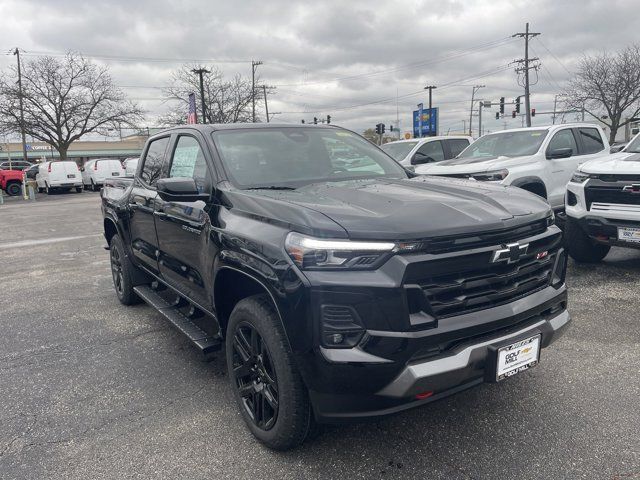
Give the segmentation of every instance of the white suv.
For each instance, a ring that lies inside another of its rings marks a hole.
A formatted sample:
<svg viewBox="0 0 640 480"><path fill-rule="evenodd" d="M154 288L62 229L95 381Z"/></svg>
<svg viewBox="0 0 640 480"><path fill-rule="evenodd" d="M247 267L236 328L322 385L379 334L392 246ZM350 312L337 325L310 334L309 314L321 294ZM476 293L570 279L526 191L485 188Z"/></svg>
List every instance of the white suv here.
<svg viewBox="0 0 640 480"><path fill-rule="evenodd" d="M396 141L387 143L381 146L382 150L384 151L402 165L406 167L436 162L456 157L459 154L472 142L472 138L464 136L435 136L433 137L427 137Z"/></svg>
<svg viewBox="0 0 640 480"><path fill-rule="evenodd" d="M567 221L565 231L569 254L578 262L596 262L602 260L608 253L612 245L640 249L640 133L619 153L602 156L582 165L574 175L567 187L566 208Z"/></svg>
<svg viewBox="0 0 640 480"><path fill-rule="evenodd" d="M421 174L468 178L480 181L490 181L519 187L546 198L554 210L563 210L566 186L575 170L580 164L609 152L609 144L601 128L596 125L580 123L507 130L484 135L473 143L454 159L416 167L416 173Z"/></svg>

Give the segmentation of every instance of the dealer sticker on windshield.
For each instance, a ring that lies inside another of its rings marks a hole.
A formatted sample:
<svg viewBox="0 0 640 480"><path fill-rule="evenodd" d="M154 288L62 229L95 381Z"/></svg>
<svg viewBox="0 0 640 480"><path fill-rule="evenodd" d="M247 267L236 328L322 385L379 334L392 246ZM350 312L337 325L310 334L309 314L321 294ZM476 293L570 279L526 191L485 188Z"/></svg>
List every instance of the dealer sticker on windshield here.
<svg viewBox="0 0 640 480"><path fill-rule="evenodd" d="M541 335L537 335L501 348L498 351L496 380L500 381L537 365L539 361L540 343Z"/></svg>
<svg viewBox="0 0 640 480"><path fill-rule="evenodd" d="M640 243L640 228L630 227L618 227L618 240L622 241L634 243Z"/></svg>

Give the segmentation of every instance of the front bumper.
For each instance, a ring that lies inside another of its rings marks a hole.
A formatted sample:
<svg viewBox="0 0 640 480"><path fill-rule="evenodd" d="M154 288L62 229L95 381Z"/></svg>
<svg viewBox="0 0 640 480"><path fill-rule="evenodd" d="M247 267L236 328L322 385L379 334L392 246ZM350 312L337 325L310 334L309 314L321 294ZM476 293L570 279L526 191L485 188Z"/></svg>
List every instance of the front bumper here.
<svg viewBox="0 0 640 480"><path fill-rule="evenodd" d="M538 334L541 334L541 347L546 348L562 334L571 319L566 309L567 294L564 286L558 291L550 287L540 292L512 303L470 314L468 318L457 318L458 327L464 327L467 321L479 324L488 319L496 319L503 327L456 342L446 352L421 360L412 355L411 360L403 363L376 356L359 348L343 350L321 349L316 365L316 373L318 380L329 375L333 382L330 387L319 390L310 389L310 393L316 417L320 422L330 423L383 416L428 403L453 394L492 379L495 374L490 352L492 347ZM370 332L373 341L381 341L379 335L392 335L409 351L419 351L424 342L434 340L424 338L429 331L419 332ZM375 387L367 389L370 384Z"/></svg>

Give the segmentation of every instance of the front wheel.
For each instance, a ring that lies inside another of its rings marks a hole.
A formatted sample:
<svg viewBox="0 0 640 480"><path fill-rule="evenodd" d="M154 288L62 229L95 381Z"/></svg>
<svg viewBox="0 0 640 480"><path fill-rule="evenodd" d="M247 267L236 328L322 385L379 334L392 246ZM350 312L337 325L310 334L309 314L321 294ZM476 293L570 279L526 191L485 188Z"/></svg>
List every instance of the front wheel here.
<svg viewBox="0 0 640 480"><path fill-rule="evenodd" d="M110 244L110 261L113 281L115 290L119 300L123 305L131 305L139 303L140 299L134 291L133 288L132 276L136 268L131 262L125 251L123 243L120 237L116 234L111 239Z"/></svg>
<svg viewBox="0 0 640 480"><path fill-rule="evenodd" d="M314 420L307 390L295 366L277 313L266 295L257 295L240 301L231 314L226 336L226 353L229 376L233 393L247 427L257 439L270 448L278 450L287 450L302 444L312 429Z"/></svg>
<svg viewBox="0 0 640 480"><path fill-rule="evenodd" d="M578 224L574 220L567 218L564 234L565 244L569 254L577 263L597 263L604 259L610 250L611 246L595 243L592 239L588 237Z"/></svg>

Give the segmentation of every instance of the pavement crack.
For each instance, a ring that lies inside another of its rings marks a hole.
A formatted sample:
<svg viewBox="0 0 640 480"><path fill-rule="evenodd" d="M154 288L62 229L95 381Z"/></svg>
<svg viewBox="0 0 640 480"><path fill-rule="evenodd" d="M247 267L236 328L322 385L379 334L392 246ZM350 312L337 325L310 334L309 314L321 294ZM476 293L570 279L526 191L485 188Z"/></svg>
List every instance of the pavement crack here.
<svg viewBox="0 0 640 480"><path fill-rule="evenodd" d="M9 451L16 441L22 437L29 435L32 430L36 424L38 420L38 416L34 414L30 414L24 415L25 414L17 416L25 418L32 418L27 428L23 431L19 433L10 440L0 452L0 459Z"/></svg>

